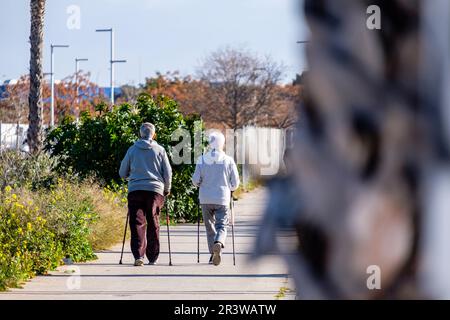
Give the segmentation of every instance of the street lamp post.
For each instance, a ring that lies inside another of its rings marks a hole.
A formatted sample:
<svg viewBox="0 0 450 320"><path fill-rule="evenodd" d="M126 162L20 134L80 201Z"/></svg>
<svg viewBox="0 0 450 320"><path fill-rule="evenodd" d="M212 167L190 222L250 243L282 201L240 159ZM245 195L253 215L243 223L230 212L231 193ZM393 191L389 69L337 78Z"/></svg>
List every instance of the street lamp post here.
<svg viewBox="0 0 450 320"><path fill-rule="evenodd" d="M76 94L76 102L78 102L79 89L78 82L79 64L79 62L85 61L89 61L88 60L87 58L76 58L75 61L75 76Z"/></svg>
<svg viewBox="0 0 450 320"><path fill-rule="evenodd" d="M41 111L41 119L43 125L44 123L44 106L42 106ZM43 73L44 81L46 81L45 78L45 77L50 76L51 76L51 73L47 72L46 74L45 72ZM47 83L46 84L47 86Z"/></svg>
<svg viewBox="0 0 450 320"><path fill-rule="evenodd" d="M53 68L54 62L54 49L57 48L67 48L70 46L66 45L55 45L51 44L51 64L50 68L51 84L51 94L50 119L50 126L53 127L54 125L54 72Z"/></svg>
<svg viewBox="0 0 450 320"><path fill-rule="evenodd" d="M79 102L79 87L78 80L79 66L79 62L88 61L88 59L86 58L75 58L75 85L76 89L75 96L75 102L77 106ZM78 121L78 111L76 114L77 119ZM75 113L75 110L72 111Z"/></svg>
<svg viewBox="0 0 450 320"><path fill-rule="evenodd" d="M114 32L113 28L108 28L110 29L97 29L96 32L110 32L110 97L111 105L115 104L114 103L114 64L117 63L124 63L127 61L125 60L115 60L114 55Z"/></svg>
<svg viewBox="0 0 450 320"><path fill-rule="evenodd" d="M299 40L301 41L296 41L297 44L306 45L307 45L312 41L306 40ZM302 80L303 75L306 71L307 70L303 70L301 75L298 76L301 78L299 78L301 82Z"/></svg>

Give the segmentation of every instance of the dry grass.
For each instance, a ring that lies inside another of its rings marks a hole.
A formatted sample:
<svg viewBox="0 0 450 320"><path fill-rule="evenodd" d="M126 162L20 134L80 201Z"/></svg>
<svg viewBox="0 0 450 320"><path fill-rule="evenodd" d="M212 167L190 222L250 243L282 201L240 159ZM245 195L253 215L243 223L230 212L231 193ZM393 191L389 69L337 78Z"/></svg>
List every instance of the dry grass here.
<svg viewBox="0 0 450 320"><path fill-rule="evenodd" d="M102 188L93 181L87 180L86 182L71 184L72 192L76 193L75 197L82 194L86 194L93 203L93 210L99 217L93 221L89 227L91 231L88 238L94 250L103 250L108 249L122 241L124 226L126 221L127 209L127 202L123 201L123 197L119 194ZM20 192L23 199L28 200L32 200L41 207L44 207L47 200L45 197L37 196L37 193L23 188Z"/></svg>
<svg viewBox="0 0 450 320"><path fill-rule="evenodd" d="M101 250L108 249L112 246L122 241L124 227L126 220L127 211L126 202L124 202L120 196L109 191L104 190L94 185L89 186L89 191L92 197L95 209L99 216L98 220L93 223L91 227L91 233L89 237L90 242L95 250Z"/></svg>

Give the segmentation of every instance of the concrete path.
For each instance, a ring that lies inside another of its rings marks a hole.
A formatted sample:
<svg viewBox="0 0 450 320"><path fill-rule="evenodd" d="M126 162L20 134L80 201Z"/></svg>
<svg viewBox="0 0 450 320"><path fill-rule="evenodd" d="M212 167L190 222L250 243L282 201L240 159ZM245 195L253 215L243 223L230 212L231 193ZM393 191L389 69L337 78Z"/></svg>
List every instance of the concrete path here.
<svg viewBox="0 0 450 320"><path fill-rule="evenodd" d="M121 245L114 246L113 250L98 252L98 260L88 263L64 266L46 276L39 276L26 283L22 289L14 289L0 294L0 299L169 299L192 299L196 300L215 299L235 299L239 300L264 299L295 299L294 289L287 275L287 269L283 261L278 257L272 256L257 262L247 260L252 249L260 217L265 204L265 189L259 189L245 195L235 205L236 217L236 267L232 262L231 227L221 265L216 267L208 264L209 256L203 224L201 228L201 262L197 264L197 225L188 224L171 227L171 245L173 266L168 267L167 239L166 226L162 226L161 239L161 254L157 266L132 267L133 259L127 242L123 265L118 265Z"/></svg>

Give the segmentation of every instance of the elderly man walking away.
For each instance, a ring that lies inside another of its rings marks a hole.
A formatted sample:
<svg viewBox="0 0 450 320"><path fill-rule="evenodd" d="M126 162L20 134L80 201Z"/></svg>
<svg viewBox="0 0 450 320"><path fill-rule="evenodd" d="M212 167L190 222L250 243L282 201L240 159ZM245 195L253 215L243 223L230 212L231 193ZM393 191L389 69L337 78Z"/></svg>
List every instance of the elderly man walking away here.
<svg viewBox="0 0 450 320"><path fill-rule="evenodd" d="M121 164L119 173L122 178L128 178L128 206L130 222L131 238L131 250L135 260L134 266L142 266L144 263L144 255L147 256L150 265L156 264L160 252L159 231L160 227L159 220L159 216L164 203L165 197L169 195L171 187L172 171L166 151L153 139L155 135L155 126L150 123L142 123L140 130L140 139L133 144L128 150Z"/></svg>
<svg viewBox="0 0 450 320"><path fill-rule="evenodd" d="M221 261L221 253L226 240L228 223L230 198L231 192L237 189L240 182L237 167L233 159L225 154L223 150L225 139L222 133L218 132L214 132L209 135L209 151L197 160L196 168L192 178L193 184L199 187L199 198L207 234L208 245L211 256L209 262L217 266Z"/></svg>

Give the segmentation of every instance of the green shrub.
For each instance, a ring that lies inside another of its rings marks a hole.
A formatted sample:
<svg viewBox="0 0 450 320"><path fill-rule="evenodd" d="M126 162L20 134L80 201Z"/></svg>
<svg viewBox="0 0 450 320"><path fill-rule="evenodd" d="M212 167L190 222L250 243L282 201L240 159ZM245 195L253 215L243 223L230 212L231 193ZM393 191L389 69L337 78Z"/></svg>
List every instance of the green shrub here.
<svg viewBox="0 0 450 320"><path fill-rule="evenodd" d="M61 125L49 132L45 143L46 149L54 156L61 157L59 169L63 171L72 170L82 176L95 176L103 185L123 185L124 181L119 178L118 171L120 163L129 147L138 139L139 128L142 122L151 122L156 126L157 140L166 150L171 158L171 146L175 146L179 141L171 141L171 136L174 131L180 128L188 130L193 138L195 121L200 120L198 116L185 117L179 112L175 101L164 96L160 96L155 99L146 94L140 94L135 105L123 104L108 111L106 105L101 104L96 107L97 114L93 116L83 112L80 123L76 124L71 118L64 119ZM170 214L172 220L181 221L195 221L197 216L197 191L190 182L195 167L192 163L173 166L173 180L172 195L167 199L165 208Z"/></svg>
<svg viewBox="0 0 450 320"><path fill-rule="evenodd" d="M104 249L121 240L126 214L126 206L123 202L120 194L110 190L105 190L89 181L81 182L72 182L62 179L58 179L55 185L50 186L50 189L32 190L26 188L14 189L8 186L0 193L0 290L14 286L36 274L43 274L59 265L64 257L71 258L74 262L78 262L95 259L94 249Z"/></svg>
<svg viewBox="0 0 450 320"><path fill-rule="evenodd" d="M56 170L59 162L59 157L51 157L48 153L42 152L36 155L28 154L14 150L2 150L0 153L0 189L3 190L6 186L25 187L35 190L42 188L48 188L55 183L59 175Z"/></svg>
<svg viewBox="0 0 450 320"><path fill-rule="evenodd" d="M49 191L39 191L39 199L41 210L45 212L49 227L54 233L58 242L62 244L63 251L66 257L76 261L84 261L96 258L92 246L89 241L88 238L90 232L89 225L95 222L99 215L95 211L93 200L89 193L83 188L76 184L69 183L61 179L59 179L56 185Z"/></svg>
<svg viewBox="0 0 450 320"><path fill-rule="evenodd" d="M12 192L11 187L6 187L0 194L1 203L0 208L0 290L4 289L9 286L16 286L19 282L36 274L43 273L57 266L63 255L62 244L57 241L55 233L49 228L48 223L39 207L30 200L22 202L17 194Z"/></svg>

